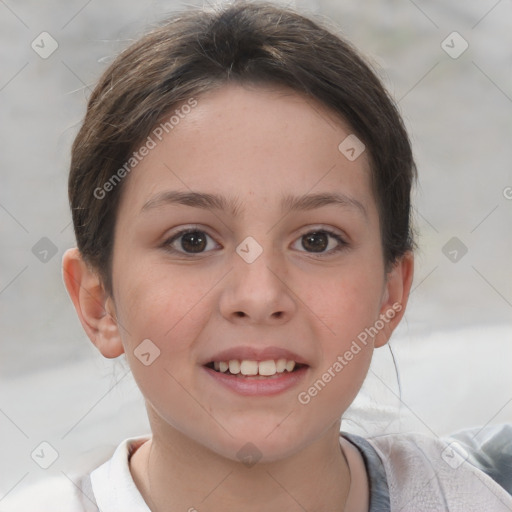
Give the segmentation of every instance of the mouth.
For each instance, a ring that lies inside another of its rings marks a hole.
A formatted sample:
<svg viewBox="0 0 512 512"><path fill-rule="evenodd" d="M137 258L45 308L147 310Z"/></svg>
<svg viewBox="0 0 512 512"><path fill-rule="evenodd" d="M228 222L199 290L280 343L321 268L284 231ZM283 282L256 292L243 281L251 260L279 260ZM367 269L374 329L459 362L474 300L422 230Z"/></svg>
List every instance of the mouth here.
<svg viewBox="0 0 512 512"><path fill-rule="evenodd" d="M257 347L256 343L249 345L231 347L203 359L201 365L209 381L208 387L213 384L213 389L228 389L238 395L259 397L275 395L289 391L303 384L307 380L311 367L308 359L283 347L275 346Z"/></svg>
<svg viewBox="0 0 512 512"><path fill-rule="evenodd" d="M290 359L281 358L279 359L269 359L261 361L251 360L244 359L244 360L233 359L225 361L211 361L203 366L218 373L243 379L247 378L256 379L268 379L277 378L288 374L295 373L308 366Z"/></svg>

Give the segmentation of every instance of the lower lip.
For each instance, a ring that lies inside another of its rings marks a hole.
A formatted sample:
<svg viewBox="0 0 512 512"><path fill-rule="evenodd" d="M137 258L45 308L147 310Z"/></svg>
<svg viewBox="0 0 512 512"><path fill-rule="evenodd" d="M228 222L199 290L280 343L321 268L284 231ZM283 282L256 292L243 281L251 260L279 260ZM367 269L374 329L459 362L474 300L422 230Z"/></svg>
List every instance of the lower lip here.
<svg viewBox="0 0 512 512"><path fill-rule="evenodd" d="M308 366L304 366L293 372L284 372L278 376L268 377L241 377L222 373L204 366L202 368L214 379L221 384L242 395L251 396L266 396L278 394L291 389L303 380L309 368Z"/></svg>

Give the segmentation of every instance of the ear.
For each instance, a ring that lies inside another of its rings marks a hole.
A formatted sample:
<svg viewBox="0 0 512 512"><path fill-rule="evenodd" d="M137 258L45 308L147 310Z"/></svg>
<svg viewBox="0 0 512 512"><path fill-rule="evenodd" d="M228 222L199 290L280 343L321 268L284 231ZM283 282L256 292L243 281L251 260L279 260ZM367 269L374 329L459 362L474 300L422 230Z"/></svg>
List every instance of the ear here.
<svg viewBox="0 0 512 512"><path fill-rule="evenodd" d="M414 254L409 250L392 268L387 274L380 312L379 319L384 323L384 327L380 329L374 339L374 347L378 348L386 344L389 340L393 331L399 324L405 312L409 296L413 278L414 270Z"/></svg>
<svg viewBox="0 0 512 512"><path fill-rule="evenodd" d="M62 266L64 283L78 315L80 321L88 337L103 355L108 358L116 358L124 352L116 316L113 299L106 293L99 275L86 264L77 248L66 250L63 257Z"/></svg>

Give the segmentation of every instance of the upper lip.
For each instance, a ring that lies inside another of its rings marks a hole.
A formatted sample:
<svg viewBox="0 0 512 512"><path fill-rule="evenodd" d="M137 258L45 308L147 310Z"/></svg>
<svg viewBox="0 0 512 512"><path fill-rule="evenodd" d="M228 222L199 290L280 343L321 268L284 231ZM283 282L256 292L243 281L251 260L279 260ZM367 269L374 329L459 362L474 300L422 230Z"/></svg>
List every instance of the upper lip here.
<svg viewBox="0 0 512 512"><path fill-rule="evenodd" d="M307 361L303 358L290 350L274 346L269 346L261 348L258 348L254 346L237 346L216 353L203 361L203 365L216 361L243 360L249 360L261 362L267 360L274 360L283 359L292 360L300 364L308 365Z"/></svg>

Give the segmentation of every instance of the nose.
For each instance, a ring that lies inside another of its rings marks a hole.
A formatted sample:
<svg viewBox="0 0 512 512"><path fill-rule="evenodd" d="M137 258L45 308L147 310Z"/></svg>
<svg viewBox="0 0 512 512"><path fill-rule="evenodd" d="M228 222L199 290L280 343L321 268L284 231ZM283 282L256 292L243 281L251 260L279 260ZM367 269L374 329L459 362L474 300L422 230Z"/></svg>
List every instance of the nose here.
<svg viewBox="0 0 512 512"><path fill-rule="evenodd" d="M233 259L233 268L227 277L220 301L220 314L231 322L242 323L278 325L290 321L298 307L292 289L291 283L287 282L285 263L277 257L272 257L271 250L264 250L258 258L250 263L235 253Z"/></svg>

